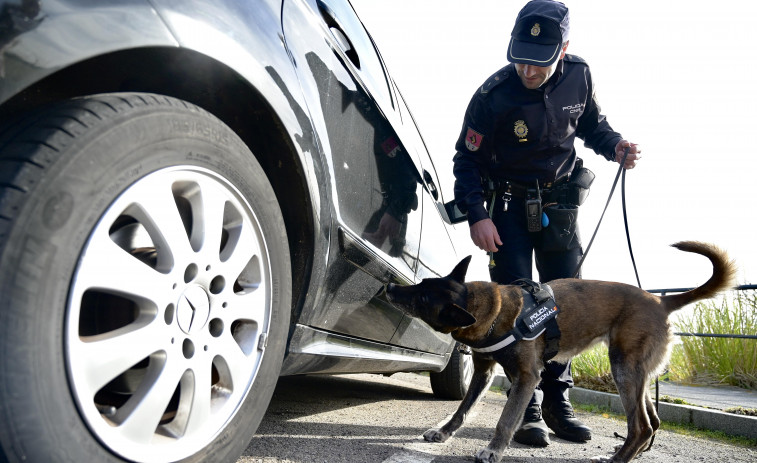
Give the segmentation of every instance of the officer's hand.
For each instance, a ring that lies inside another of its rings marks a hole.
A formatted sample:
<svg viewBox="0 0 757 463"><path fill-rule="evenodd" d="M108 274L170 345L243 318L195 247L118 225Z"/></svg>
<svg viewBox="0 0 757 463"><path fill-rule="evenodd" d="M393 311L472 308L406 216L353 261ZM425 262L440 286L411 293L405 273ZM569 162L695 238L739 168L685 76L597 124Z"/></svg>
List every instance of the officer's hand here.
<svg viewBox="0 0 757 463"><path fill-rule="evenodd" d="M401 229L401 222L388 213L384 213L381 219L378 227L375 232L366 232L362 234L362 237L370 242L375 246L380 248L388 237L390 238L398 236Z"/></svg>
<svg viewBox="0 0 757 463"><path fill-rule="evenodd" d="M488 252L495 252L498 250L497 245L503 245L495 226L490 218L486 218L475 223L470 228L470 234L474 244L481 249Z"/></svg>
<svg viewBox="0 0 757 463"><path fill-rule="evenodd" d="M637 161L641 159L639 155L641 152L641 148L636 144L630 142L626 140L622 140L618 142L615 148L615 162L620 163L623 159L625 148L630 148L624 167L626 169L633 169L636 165Z"/></svg>

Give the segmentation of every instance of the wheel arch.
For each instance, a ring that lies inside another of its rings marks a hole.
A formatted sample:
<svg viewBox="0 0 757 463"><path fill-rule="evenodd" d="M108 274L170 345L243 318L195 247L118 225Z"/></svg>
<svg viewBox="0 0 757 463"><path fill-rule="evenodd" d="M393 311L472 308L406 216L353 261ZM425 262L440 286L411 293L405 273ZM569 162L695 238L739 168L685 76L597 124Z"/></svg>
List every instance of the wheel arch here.
<svg viewBox="0 0 757 463"><path fill-rule="evenodd" d="M292 97L272 67L265 69L271 80L265 87L279 89L283 94L267 98L256 86L227 65L204 55L185 48L167 47L145 47L108 53L73 64L45 77L8 100L0 108L0 125L11 118L46 104L74 97L99 93L136 91L160 94L181 99L201 107L220 119L239 135L259 161L274 188L286 225L292 268L292 323L296 322L312 271L318 228L314 222L321 213L315 209L322 199L315 200L310 196L323 194L316 180L310 180L303 163L303 152L318 153L316 144L302 145L314 141L311 126L301 127L309 121L295 115L287 119L300 123L300 127L288 126L281 114L296 112ZM296 140L289 134L299 132L306 134Z"/></svg>

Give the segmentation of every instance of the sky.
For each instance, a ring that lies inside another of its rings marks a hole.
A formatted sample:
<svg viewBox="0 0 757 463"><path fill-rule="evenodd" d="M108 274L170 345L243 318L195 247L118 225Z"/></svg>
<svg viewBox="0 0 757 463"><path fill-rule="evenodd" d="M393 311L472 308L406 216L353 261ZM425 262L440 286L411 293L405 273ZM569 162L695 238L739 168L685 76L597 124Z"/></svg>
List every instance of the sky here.
<svg viewBox="0 0 757 463"><path fill-rule="evenodd" d="M631 241L643 289L694 287L704 283L712 273L708 259L671 248L670 244L688 239L709 242L724 248L739 265L738 284L757 284L757 258L754 179L757 172L757 152L754 135L757 131L757 87L753 82L757 69L757 49L752 31L757 13L757 2L723 0L716 2L668 2L657 0L611 1L567 0L571 21L569 52L584 58L590 66L600 107L614 129L643 149L637 167L626 174L626 198ZM506 65L506 46L517 14L526 1L496 0L350 0L381 52L389 71L408 103L439 173L445 200L453 199L452 157L468 102L479 86L494 72ZM624 229L619 184L583 267L583 278L636 284ZM585 248L593 233L606 202L618 167L576 142L578 154L597 177L579 214L579 224ZM455 239L465 252L474 254L468 279L488 279L485 255L471 244L466 223L455 226Z"/></svg>

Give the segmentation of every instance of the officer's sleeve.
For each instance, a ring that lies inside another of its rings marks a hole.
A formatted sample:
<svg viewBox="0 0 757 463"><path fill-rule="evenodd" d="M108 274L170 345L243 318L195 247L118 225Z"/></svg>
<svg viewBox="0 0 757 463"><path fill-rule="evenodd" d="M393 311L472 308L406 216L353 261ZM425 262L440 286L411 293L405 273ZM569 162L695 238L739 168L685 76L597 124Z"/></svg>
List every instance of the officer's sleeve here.
<svg viewBox="0 0 757 463"><path fill-rule="evenodd" d="M615 161L615 147L622 137L619 133L614 131L602 113L595 94L593 84L590 73L587 66L586 71L590 97L584 112L579 121L577 128L577 136L583 140L586 147L605 157L609 161Z"/></svg>
<svg viewBox="0 0 757 463"><path fill-rule="evenodd" d="M491 142L488 127L491 122L488 106L476 94L472 99L467 109L461 132L456 144L456 153L453 159L453 173L455 177L455 185L454 189L456 204L463 213L467 213L467 218L470 225L488 217L488 213L484 205L485 198L481 179L486 170L486 166L489 158L489 146Z"/></svg>
<svg viewBox="0 0 757 463"><path fill-rule="evenodd" d="M387 212L401 222L405 222L410 211L418 208L418 199L416 193L416 187L419 180L412 173L417 171L406 154L401 151L388 166L393 168L388 182L388 205Z"/></svg>

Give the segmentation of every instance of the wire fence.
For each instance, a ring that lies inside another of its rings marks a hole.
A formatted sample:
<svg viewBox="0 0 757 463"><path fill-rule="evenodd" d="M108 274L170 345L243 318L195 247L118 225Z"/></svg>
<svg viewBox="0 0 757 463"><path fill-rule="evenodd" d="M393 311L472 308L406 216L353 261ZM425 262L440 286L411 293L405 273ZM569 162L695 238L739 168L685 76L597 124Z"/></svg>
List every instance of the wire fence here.
<svg viewBox="0 0 757 463"><path fill-rule="evenodd" d="M719 338L729 338L752 339L757 339L757 335L743 334L736 333L730 334L702 333L673 332L675 335L682 336L708 337ZM663 296L669 293L680 293L695 289L693 288L668 288L666 289L657 289L647 290L647 292L653 293L657 293ZM734 290L740 291L753 290L757 290L757 285L753 284L747 284L735 287Z"/></svg>
<svg viewBox="0 0 757 463"><path fill-rule="evenodd" d="M696 333L674 332L675 335L682 336L708 337L717 338L730 338L753 339L757 339L757 335L741 334L737 333L729 334L705 333ZM669 293L679 293L688 291L695 288L670 288L666 289L660 289L646 290L651 293L657 293L663 296ZM659 383L659 375L655 379L655 408L659 411L660 394ZM757 290L757 285L751 284L741 285L734 288L735 291Z"/></svg>

